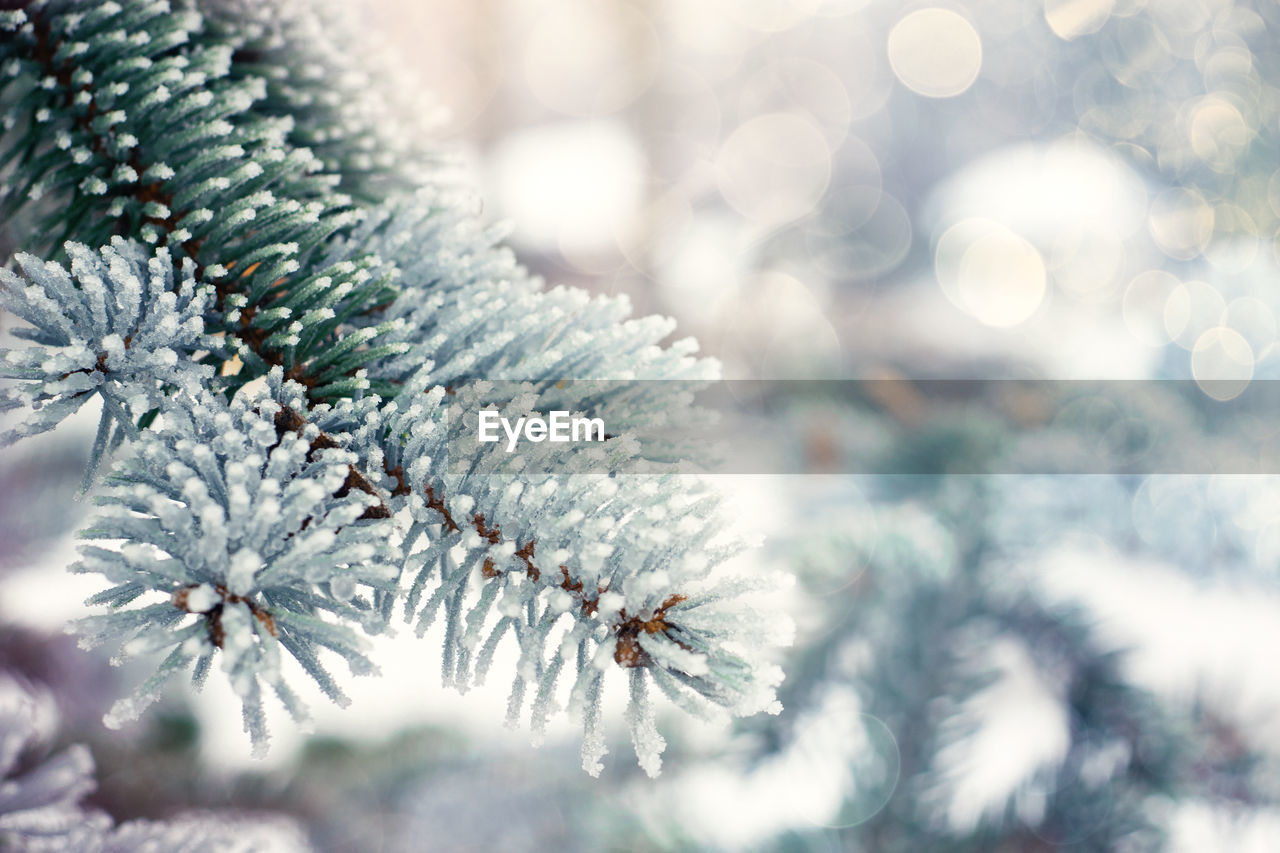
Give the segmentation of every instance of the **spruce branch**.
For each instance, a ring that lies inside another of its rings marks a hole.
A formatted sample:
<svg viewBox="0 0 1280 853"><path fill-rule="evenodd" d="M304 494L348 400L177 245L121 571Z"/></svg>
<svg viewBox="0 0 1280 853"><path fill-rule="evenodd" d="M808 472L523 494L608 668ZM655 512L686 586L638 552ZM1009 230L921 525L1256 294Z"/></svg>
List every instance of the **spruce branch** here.
<svg viewBox="0 0 1280 853"><path fill-rule="evenodd" d="M212 375L212 369L195 363L187 354L200 349L217 349L217 342L204 334L203 315L213 293L195 284L190 260L183 262L176 282L174 264L164 248L151 255L117 238L98 253L81 244L68 244L66 250L71 259L71 270L20 253L15 259L24 276L0 268L0 305L32 326L15 332L32 344L19 350L0 350L0 378L16 380L19 384L0 390L0 410L22 407L33 409L36 415L0 436L0 445L52 428L97 395L104 403L97 438L86 474L87 486L115 430L115 442L136 431L135 421L159 405L167 390L178 389L195 394Z"/></svg>
<svg viewBox="0 0 1280 853"><path fill-rule="evenodd" d="M518 264L511 250L501 245L505 227L483 225L480 216L481 201L470 191L438 186L424 188L408 198L395 198L378 207L333 241L335 257L353 251L357 246L377 254L397 270L395 299L376 314L378 323L396 322L386 340L404 345L402 351L367 363L372 380L403 383L427 368L431 383L451 388L477 379L533 383L543 395L571 393L556 387L566 380L597 380L582 386L592 399L545 398L579 407L606 408L610 425L633 429L660 422L664 417L687 408L692 383L718 378L719 366L716 360L696 357L697 343L691 337L662 345L676 328L673 319L655 316L633 318L627 297L591 296L580 290L562 287L547 289Z"/></svg>
<svg viewBox="0 0 1280 853"><path fill-rule="evenodd" d="M393 613L403 577L413 577L404 610L421 631L445 613L444 680L461 688L483 678L503 637L515 636L521 654L509 708L518 717L530 690L535 733L555 707L558 679L572 657L577 667L569 701L584 723L584 767L597 772L603 750L599 706L604 670L618 665L631 674L633 740L645 769L656 773L661 746L647 692L651 681L684 708L749 713L771 707L780 672L762 662L762 649L778 639L743 596L750 584L715 576L737 545L712 543L722 524L715 497L677 472L668 450L647 458L662 474L633 480L608 476L644 449L626 431L661 423L689 400L650 379L705 379L717 372L689 340L661 347L673 324L662 318L629 319L629 304L562 288L545 291L479 223L473 200L438 186L364 210L337 189L347 179L367 195L383 183L362 171L360 148L348 148L368 117L348 121L317 101L298 38L283 45L259 16L242 31L228 15L200 16L191 3L143 2L126 7L108 0L39 0L2 21L0 96L12 134L1 146L13 177L4 202L14 213L61 205L60 234L100 246L120 233L157 248L148 264L169 264L202 295L203 337L175 345L176 362L205 388L146 373L167 397L132 398L115 435L135 440L108 483L103 512L87 537L126 541L119 551L88 545L78 569L103 573L116 585L92 600L112 610L87 622L90 642L123 636L122 655L169 650L156 675L110 717L114 723L144 708L167 678L188 667L200 683L217 655L245 703L246 726L259 748L265 741L260 688L270 684L292 712L302 712L278 674L279 647L290 653L334 699L343 697L315 654L328 647L360 670L371 669L352 626L376 632ZM463 421L445 418L447 394L479 376L524 382L511 411L547 404L601 413L619 428L605 458L584 456L579 471L558 472L544 459L511 477L483 453L461 467L448 464ZM232 512L251 485L276 503L251 521ZM609 387L580 390L565 378L616 379ZM256 397L244 386L265 375L269 395ZM91 356L107 346L77 326ZM117 241L112 250L141 257L149 251ZM309 139L323 145L322 157L296 143ZM309 569L289 556L309 546ZM329 118L344 124L330 136L320 128Z"/></svg>
<svg viewBox="0 0 1280 853"><path fill-rule="evenodd" d="M45 222L46 252L71 239L98 246L118 232L133 235L145 243L168 247L176 262L194 260L196 277L212 285L217 296L208 331L227 333L227 358L238 356L245 364L242 383L280 364L318 398L349 393L362 384L353 377L359 364L344 363L337 370L322 355L338 341L341 322L387 296L391 271L358 250L319 269L308 263L311 254L336 231L359 218L348 197L332 190L338 180L311 151L287 143L292 119L261 114L252 107L266 95L261 78L231 76L232 48L204 36L203 17L188 8L174 14L166 1L132 4L51 0L11 15L0 48L0 68L6 75L7 122L26 125L6 153L27 181L9 188L2 203L10 215L44 198L59 211ZM361 342L356 361L386 354L376 343L391 328L374 325Z"/></svg>
<svg viewBox="0 0 1280 853"><path fill-rule="evenodd" d="M265 114L288 117L293 125L288 138L293 145L311 150L323 161L325 170L341 178L337 188L364 202L374 204L399 191L441 181L446 162L434 142L443 121L443 109L361 24L361 11L352 5L286 0L264 3L253 0L220 0L199 4L209 29L234 47L231 75L257 77L266 82L266 94L256 108Z"/></svg>
<svg viewBox="0 0 1280 853"><path fill-rule="evenodd" d="M381 523L361 520L378 499L361 490L344 488L355 456L321 441L313 424L278 433L279 408L269 397L249 402L241 394L229 405L207 394L172 397L163 410L161 427L145 432L133 445L134 452L110 477L95 524L80 535L88 540L127 539L120 551L87 544L73 571L101 573L114 585L90 600L110 606L110 613L85 619L78 627L85 645L118 641L121 658L164 651L168 655L155 675L133 697L121 701L107 716L109 726L135 718L153 701L168 678L190 667L198 684L210 670L215 653L245 707L245 726L259 751L267 744L261 687L270 686L293 715L301 720L306 713L280 673L281 652L289 653L335 702L345 704L347 698L317 657L323 648L339 654L357 675L376 671L353 624L375 633L382 625L368 598L369 590L393 591L399 557Z"/></svg>
<svg viewBox="0 0 1280 853"><path fill-rule="evenodd" d="M782 673L760 662L763 650L783 640L785 627L751 607L751 581L714 572L743 546L738 539L716 542L723 521L716 496L695 479L671 472L616 477L586 454L558 467L548 448L520 459L518 477L503 469L504 452L474 452L474 417L492 386L479 382L448 395L422 371L393 402L367 398L316 408L311 419L330 435L345 435L359 457L379 463L387 473L380 483L393 514L407 509L411 525L403 543L404 573L413 577L404 610L421 636L440 616L445 620L444 682L461 689L484 681L499 643L511 633L521 651L509 709L512 721L522 713L527 691L533 690L530 710L535 736L540 734L556 703L556 688L567 663L574 666L569 709L584 719L584 767L597 771L604 743L592 734L603 672L614 665L633 671L633 691L654 683L681 705L704 715L718 711L739 715L778 710L773 693ZM659 764L651 716L633 721L633 742L644 767L655 773ZM529 384L524 394L504 403L503 416L514 417L537 406L542 396ZM273 379L284 405L302 405L301 392Z"/></svg>

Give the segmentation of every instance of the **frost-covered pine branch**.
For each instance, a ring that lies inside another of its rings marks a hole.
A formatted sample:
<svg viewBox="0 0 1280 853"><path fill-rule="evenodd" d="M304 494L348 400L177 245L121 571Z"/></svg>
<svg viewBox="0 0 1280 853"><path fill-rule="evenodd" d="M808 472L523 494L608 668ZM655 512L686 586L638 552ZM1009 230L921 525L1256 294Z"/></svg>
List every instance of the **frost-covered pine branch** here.
<svg viewBox="0 0 1280 853"><path fill-rule="evenodd" d="M379 621L367 594L370 589L392 590L397 576L398 554L380 529L367 523L380 499L346 484L355 455L321 441L315 425L296 422L269 398L247 403L243 394L228 406L213 395L173 396L161 414L162 425L138 438L130 458L116 468L98 502L103 507L82 538L126 540L119 550L87 545L73 571L100 573L115 585L90 600L113 608L108 615L87 619L81 628L89 645L110 639L122 642L122 655L166 652L157 672L136 695L118 703L107 716L108 726L138 717L172 675L193 667L197 685L204 680L216 657L244 705L245 725L258 749L267 746L261 692L269 686L298 720L306 713L280 673L281 653L292 655L331 698L345 705L345 694L320 662L317 653L326 649L345 659L354 674L377 670L365 654L365 642L347 624L377 630Z"/></svg>
<svg viewBox="0 0 1280 853"><path fill-rule="evenodd" d="M288 138L293 145L309 148L324 161L325 170L341 177L340 190L374 204L388 191L439 181L444 160L435 142L444 118L444 110L360 23L365 10L350 4L316 3L305 0L276 0L267 4L253 0L222 0L199 4L209 28L232 44L239 57L230 70L238 76L255 76L266 82L266 92L257 109L287 117L293 122Z"/></svg>
<svg viewBox="0 0 1280 853"><path fill-rule="evenodd" d="M409 407L367 399L321 408L314 417L328 432L350 434L361 458L379 460L387 473L392 512L407 508L412 524L405 538L406 568L412 581L405 607L420 636L441 615L446 623L444 682L462 688L485 679L498 643L511 632L522 652L508 710L514 721L531 689L533 727L540 733L553 707L556 686L566 666L574 669L570 707L582 715L585 729L584 768L598 773L605 743L598 727L598 697L605 671L613 664L630 670L632 740L645 768L656 775L663 742L655 730L648 692L652 684L694 714L777 712L772 693L782 673L751 661L785 636L785 627L752 611L741 599L754 586L749 580L712 582L711 571L741 548L740 540L719 541L718 498L694 479L676 474L608 477L600 473L598 460L583 456L578 471L565 472L526 454L518 478L502 469L508 457L496 448L460 462L449 459L474 431L474 414L487 386L481 383L459 392L450 417L443 387L428 387L428 370L404 385ZM509 417L527 411L540 397L531 385L502 412ZM303 405L298 388L287 406ZM570 627L558 635L566 616Z"/></svg>
<svg viewBox="0 0 1280 853"><path fill-rule="evenodd" d="M431 383L448 387L471 379L530 381L544 389L564 379L613 380L612 391L627 398L631 416L655 419L683 403L660 380L707 380L719 375L715 361L695 358L697 343L685 338L667 347L658 346L676 328L672 319L654 316L630 319L630 302L624 297L591 296L581 290L559 287L547 291L519 265L510 251L498 244L502 230L480 225L478 197L464 190L430 187L406 198L396 198L378 208L336 244L344 253L363 246L396 266L400 295L378 316L398 324L387 337L404 345L404 352L370 363L371 378L401 382L427 368Z"/></svg>
<svg viewBox="0 0 1280 853"><path fill-rule="evenodd" d="M629 673L632 737L645 768L656 773L663 741L653 725L652 686L694 712L746 714L770 707L780 675L764 651L781 635L749 605L753 581L735 579L725 561L737 550L713 493L678 472L669 452L641 447L629 431L659 424L687 406L687 396L647 380L713 378L717 369L688 340L662 347L673 326L662 318L630 319L627 301L541 287L479 221L475 201L433 174L416 194L397 190L434 164L415 125L399 127L384 96L367 109L345 103L368 84L342 50L344 18L301 4L264 4L241 21L236 4L39 0L0 17L5 209L48 263L26 258L0 284L34 329L25 335L39 347L11 354L12 402L44 407L13 436L49 427L95 393L105 402L94 459L119 448L95 523L79 570L104 573L113 586L92 601L110 609L90 622L90 641L121 640L122 655L167 652L156 675L111 715L112 722L141 710L169 677L190 668L199 683L217 660L245 702L246 726L263 743L261 690L269 685L294 713L302 712L278 673L283 648L336 700L343 694L319 652L335 652L359 671L372 670L359 636L385 629L398 604L420 631L438 617L445 622L444 681L462 688L484 677L500 643L512 636L520 654L510 707L513 719L529 704L536 731L564 698L584 722L584 766L599 769L601 690L610 668ZM496 480L490 455L456 460L458 420L445 417L450 395L479 402L476 379L522 382L501 405L530 412L553 403L603 412L620 430L591 472L535 463ZM657 472L638 479L618 474L637 453ZM608 390L576 391L564 379L611 379ZM407 155L404 172L383 151Z"/></svg>
<svg viewBox="0 0 1280 853"><path fill-rule="evenodd" d="M31 325L14 332L32 343L20 349L0 352L0 378L18 380L13 387L0 389L0 409L30 408L36 413L13 429L0 435L0 445L51 429L96 396L103 402L99 428L86 474L89 483L115 429L116 443L136 431L135 422L159 406L168 389L196 393L213 374L213 368L195 363L189 354L218 345L204 334L203 316L209 305L212 289L195 287L190 260L182 263L177 284L172 259L164 248L151 255L135 244L114 240L97 253L83 244L69 243L70 269L20 253L15 259L22 276L0 268L0 306Z"/></svg>

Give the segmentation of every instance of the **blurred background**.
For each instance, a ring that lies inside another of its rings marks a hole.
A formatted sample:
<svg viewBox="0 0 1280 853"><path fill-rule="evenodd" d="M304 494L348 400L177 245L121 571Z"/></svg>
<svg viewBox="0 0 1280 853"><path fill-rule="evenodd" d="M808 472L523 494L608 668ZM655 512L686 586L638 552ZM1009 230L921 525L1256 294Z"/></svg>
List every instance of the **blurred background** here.
<svg viewBox="0 0 1280 853"><path fill-rule="evenodd" d="M317 700L315 732L295 732L281 713L267 762L250 762L234 699L218 684L196 699L180 694L123 736L101 730L100 713L121 692L117 673L58 634L96 584L58 573L74 553L65 531L87 437L66 432L0 465L0 666L43 690L62 718L51 740L89 742L100 767L98 802L121 819L221 807L296 816L316 850L1081 850L1274 851L1280 841L1280 478L1170 475L865 477L842 471L843 447L873 445L892 458L953 461L1018 455L1027 413L999 408L977 413L911 395L909 381L897 397L862 406L783 411L824 475L722 478L742 527L766 538L747 559L798 578L779 605L797 620L796 642L784 655L783 714L720 731L667 714L670 749L661 779L643 779L620 738L601 781L578 772L573 732L557 728L540 750L503 726L505 690L457 696L438 687L438 637L379 640L383 677L351 683L353 706L343 712ZM638 311L672 314L734 378L865 378L1234 379L1238 388L1279 377L1280 7L1227 0L975 0L927 3L826 0L365 0L363 13L392 56L450 113L442 141L481 190L488 218L511 222L510 241L525 264L551 282L628 295ZM1046 424L1034 440L1066 457L1128 448L1152 431L1195 427L1151 382L1147 396L1077 407L1106 446L1080 446L1072 425Z"/></svg>
<svg viewBox="0 0 1280 853"><path fill-rule="evenodd" d="M514 223L513 241L529 264L552 280L629 294L641 309L671 312L738 376L863 375L886 362L929 373L1105 378L1275 369L1274 240L1280 196L1275 157L1277 60L1271 5L1200 0L979 0L947 4L845 0L607 0L499 0L416 3L375 0L369 16L452 115L494 217Z"/></svg>

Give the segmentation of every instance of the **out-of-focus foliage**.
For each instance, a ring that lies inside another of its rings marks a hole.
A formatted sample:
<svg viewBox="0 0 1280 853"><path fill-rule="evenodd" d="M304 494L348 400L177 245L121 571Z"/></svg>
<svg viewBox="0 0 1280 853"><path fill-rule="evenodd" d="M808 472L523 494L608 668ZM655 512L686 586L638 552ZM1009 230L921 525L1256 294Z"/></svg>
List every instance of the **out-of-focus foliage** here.
<svg viewBox="0 0 1280 853"><path fill-rule="evenodd" d="M0 672L0 845L6 850L58 853L126 853L144 849L167 853L248 853L270 849L282 853L305 853L309 848L297 826L281 818L260 819L233 815L184 815L165 821L135 820L115 825L107 814L81 803L95 788L93 759L85 745L74 745L51 756L43 749L55 734L58 720L47 695L38 689L31 689L6 672Z"/></svg>
<svg viewBox="0 0 1280 853"><path fill-rule="evenodd" d="M26 566L69 531L73 523L70 509L87 462L87 442L74 440L68 435L21 456L7 455L0 461L0 540L6 544L0 552L0 571Z"/></svg>

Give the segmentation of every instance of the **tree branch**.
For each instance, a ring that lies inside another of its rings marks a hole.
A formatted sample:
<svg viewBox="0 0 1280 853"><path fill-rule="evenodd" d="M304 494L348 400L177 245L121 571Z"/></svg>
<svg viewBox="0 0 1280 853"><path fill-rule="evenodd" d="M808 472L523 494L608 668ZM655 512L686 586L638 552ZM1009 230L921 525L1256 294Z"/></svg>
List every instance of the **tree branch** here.
<svg viewBox="0 0 1280 853"><path fill-rule="evenodd" d="M65 108L80 129L91 139L94 151L113 161L103 135L94 130L93 120L98 111L91 83L76 87L71 62L57 63L48 20L38 13L33 15L37 42L36 59L64 90ZM622 609L619 621L608 626L617 640L613 659L623 667L647 666L651 660L638 643L639 635L662 633L683 646L668 633L673 626L667 620L667 611L687 598L679 593L668 597L651 617L630 616ZM515 541L515 555L523 563L525 574L533 582L557 587L573 597L582 615L595 617L604 586L587 593L581 581L572 581L567 564L559 565L559 582L543 581L548 574L534 562L536 539L521 544ZM144 205L149 202L163 205L170 215L163 218L145 215L143 219L160 230L169 246L179 223L191 212L174 210L174 193L166 192L161 181L132 186L133 199ZM460 522L449 512L444 495L425 482L423 488L427 506L439 515L446 532L457 533L467 524L493 546L505 541L497 524L491 526L481 513ZM262 306L249 306L242 310L236 336L267 364L284 367L281 354L266 347L268 332L250 325ZM360 519L387 519L393 512L369 478L354 465L349 465L347 478L336 495L340 497L355 489L375 497L379 501L365 510ZM237 292L234 283L255 271L255 263L236 275L224 276L213 282L218 310L222 310L227 298ZM300 434L307 422L301 414L285 407L274 418L278 435L291 431ZM195 237L177 243L182 255L195 261L197 277L205 271L197 256L203 248L203 240ZM285 376L307 388L308 397L319 381L309 374L302 365L295 365ZM397 482L391 496L404 496L412 491L400 466L385 472ZM340 445L330 436L322 432L311 442L311 452ZM145 174L149 165L142 162L136 151L124 162L139 175ZM501 574L487 557L480 572L488 580ZM89 100L83 113L73 108L76 100L83 92ZM186 609L181 590L174 598L175 606ZM217 629L217 618L210 617L211 638ZM255 611L259 619L271 620L270 613ZM223 269L235 270L235 260L223 264ZM273 284L272 291L287 281L283 277ZM174 253L176 263L180 261L179 253Z"/></svg>

